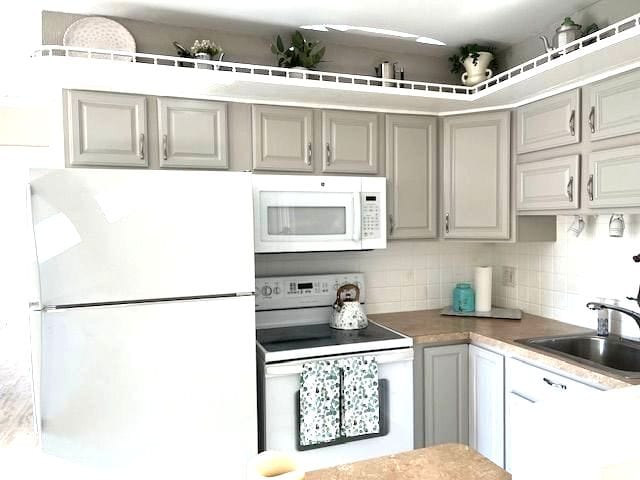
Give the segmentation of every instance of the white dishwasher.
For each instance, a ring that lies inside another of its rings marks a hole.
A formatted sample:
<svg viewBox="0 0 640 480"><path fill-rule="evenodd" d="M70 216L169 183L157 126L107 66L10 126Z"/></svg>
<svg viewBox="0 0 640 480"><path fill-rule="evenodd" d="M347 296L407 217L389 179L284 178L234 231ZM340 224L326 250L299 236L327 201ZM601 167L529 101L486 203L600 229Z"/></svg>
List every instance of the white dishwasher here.
<svg viewBox="0 0 640 480"><path fill-rule="evenodd" d="M257 293L256 306L259 416L259 450L276 450L293 453L307 471L400 452L413 449L413 354L412 339L371 321L366 329L341 331L330 328L328 323L331 306L337 287L347 283L357 284L364 293L364 278L360 273L315 276L258 278L256 288ZM375 357L378 367L380 410L380 432L310 447L299 445L299 401L300 379L303 364L316 360L335 360L364 355ZM365 298L361 293L363 305Z"/></svg>

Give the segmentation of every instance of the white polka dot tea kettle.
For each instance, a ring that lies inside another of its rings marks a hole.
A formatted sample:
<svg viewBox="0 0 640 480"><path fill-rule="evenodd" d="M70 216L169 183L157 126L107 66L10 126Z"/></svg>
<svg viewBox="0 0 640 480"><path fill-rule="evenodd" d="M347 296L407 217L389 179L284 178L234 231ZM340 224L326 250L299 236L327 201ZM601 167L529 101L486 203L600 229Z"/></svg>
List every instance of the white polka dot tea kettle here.
<svg viewBox="0 0 640 480"><path fill-rule="evenodd" d="M330 327L342 330L352 330L366 328L368 324L367 317L359 301L360 295L360 290L358 286L353 284L345 284L338 289L336 297L331 314ZM356 292L353 296L351 292Z"/></svg>

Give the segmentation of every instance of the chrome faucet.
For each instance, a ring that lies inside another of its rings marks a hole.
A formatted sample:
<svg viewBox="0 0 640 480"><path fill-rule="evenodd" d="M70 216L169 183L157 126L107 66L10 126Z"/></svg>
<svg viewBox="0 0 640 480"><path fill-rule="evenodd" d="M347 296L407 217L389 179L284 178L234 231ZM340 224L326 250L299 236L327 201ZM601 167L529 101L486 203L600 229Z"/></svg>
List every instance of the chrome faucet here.
<svg viewBox="0 0 640 480"><path fill-rule="evenodd" d="M605 309L617 311L625 314L629 316L634 319L640 329L640 313L615 305L596 302L590 302L585 305L592 310L601 310Z"/></svg>

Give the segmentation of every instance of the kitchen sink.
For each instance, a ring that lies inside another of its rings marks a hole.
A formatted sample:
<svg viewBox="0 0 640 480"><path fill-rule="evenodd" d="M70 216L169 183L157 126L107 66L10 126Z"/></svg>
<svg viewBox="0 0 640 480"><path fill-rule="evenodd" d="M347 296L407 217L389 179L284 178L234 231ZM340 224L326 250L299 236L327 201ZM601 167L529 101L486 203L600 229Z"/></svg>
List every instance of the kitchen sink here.
<svg viewBox="0 0 640 480"><path fill-rule="evenodd" d="M627 340L617 336L602 337L591 334L585 335L561 336L516 340L516 342L535 348L564 356L578 362L608 371L627 378L640 378L640 342Z"/></svg>

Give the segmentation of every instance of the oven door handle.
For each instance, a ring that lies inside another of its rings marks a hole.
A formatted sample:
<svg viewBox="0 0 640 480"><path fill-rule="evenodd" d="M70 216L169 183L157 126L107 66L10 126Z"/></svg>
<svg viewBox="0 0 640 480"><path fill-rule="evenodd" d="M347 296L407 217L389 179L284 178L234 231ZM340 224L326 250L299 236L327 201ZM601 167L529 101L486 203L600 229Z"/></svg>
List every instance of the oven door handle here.
<svg viewBox="0 0 640 480"><path fill-rule="evenodd" d="M404 361L408 361L413 360L413 348L407 348L396 351L378 352L368 352L354 353L346 355L337 356L331 359L335 359L359 356L374 356L378 364L380 365ZM297 360L285 364L265 365L265 375L269 377L293 375L298 375L302 373L303 369L303 364L314 360Z"/></svg>

